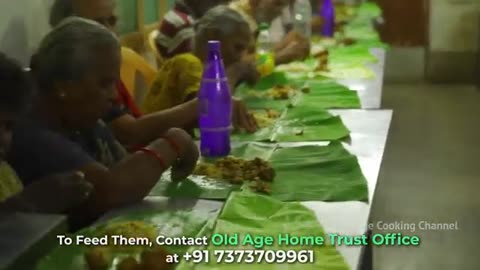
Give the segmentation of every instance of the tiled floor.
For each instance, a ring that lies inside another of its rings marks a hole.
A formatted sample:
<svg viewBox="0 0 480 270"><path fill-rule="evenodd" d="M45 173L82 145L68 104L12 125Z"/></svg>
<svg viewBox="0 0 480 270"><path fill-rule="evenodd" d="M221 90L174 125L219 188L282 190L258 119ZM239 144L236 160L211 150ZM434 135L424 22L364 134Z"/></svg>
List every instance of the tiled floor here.
<svg viewBox="0 0 480 270"><path fill-rule="evenodd" d="M383 247L374 249L374 269L383 270L440 270L444 269L475 270L480 269L480 254L478 247L480 240L480 92L472 86L442 85L408 84L385 85L383 107L394 109L394 115L373 210L373 221L413 223L417 225L416 231L412 233L406 230L394 232L420 236L422 244L418 247ZM417 224L421 221L440 223L458 222L459 229L448 231L420 231Z"/></svg>

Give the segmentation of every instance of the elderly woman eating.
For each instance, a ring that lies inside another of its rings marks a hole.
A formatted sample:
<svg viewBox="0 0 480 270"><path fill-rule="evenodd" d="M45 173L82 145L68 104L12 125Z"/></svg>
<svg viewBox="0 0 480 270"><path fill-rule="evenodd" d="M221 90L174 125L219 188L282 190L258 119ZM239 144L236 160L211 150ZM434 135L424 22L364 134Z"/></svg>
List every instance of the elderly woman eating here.
<svg viewBox="0 0 480 270"><path fill-rule="evenodd" d="M164 135L129 156L117 141L101 119L111 107L116 97L116 82L119 78L120 62L120 45L116 37L105 27L93 21L74 17L65 20L44 38L37 52L32 59L31 69L38 86L38 94L28 115L20 121L15 130L8 160L26 186L44 176L56 173L75 171L82 172L94 188L92 195L82 208L80 213L93 217L113 208L133 203L142 200L157 182L162 174L171 167L173 181L182 180L192 173L198 158L198 149L188 134L181 129L170 129Z"/></svg>

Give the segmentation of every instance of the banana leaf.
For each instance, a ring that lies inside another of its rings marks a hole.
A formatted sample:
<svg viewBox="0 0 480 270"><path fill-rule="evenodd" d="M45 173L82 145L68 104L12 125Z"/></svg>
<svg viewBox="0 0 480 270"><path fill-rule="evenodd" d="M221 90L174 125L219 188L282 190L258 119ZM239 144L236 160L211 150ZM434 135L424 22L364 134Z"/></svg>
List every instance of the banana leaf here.
<svg viewBox="0 0 480 270"><path fill-rule="evenodd" d="M272 196L283 201L348 201L353 200L364 201L368 201L368 189L366 180L358 164L356 157L345 150L340 142L334 142L325 147L311 146L306 146L291 148L280 148L276 150L270 161L271 161L276 172L277 177L272 188Z"/></svg>
<svg viewBox="0 0 480 270"><path fill-rule="evenodd" d="M272 141L283 142L294 142L317 141L333 141L343 139L348 137L350 133L348 129L343 123L340 117L334 116L327 111L322 109L316 105L301 104L293 108L290 108L281 120L279 120Z"/></svg>
<svg viewBox="0 0 480 270"><path fill-rule="evenodd" d="M192 175L181 183L173 183L170 179L170 172L168 171L163 174L160 181L154 187L150 192L150 196L166 196L174 198L200 198L216 200L222 200L228 197L229 194L233 191L242 189L240 185L231 184L226 181L211 180L201 176Z"/></svg>
<svg viewBox="0 0 480 270"><path fill-rule="evenodd" d="M367 40L375 40L379 41L380 37L378 33L374 30L372 26L366 25L362 22L358 23L360 24L352 24L345 27L345 36L352 38L358 41Z"/></svg>
<svg viewBox="0 0 480 270"><path fill-rule="evenodd" d="M365 46L371 48L378 48L389 49L389 45L383 42L378 38L379 39L371 39L359 40L357 43L362 46Z"/></svg>
<svg viewBox="0 0 480 270"><path fill-rule="evenodd" d="M309 146L282 148L275 144L260 144L250 143L234 149L232 155L240 158L251 159L258 157L271 162L272 166L277 173L273 184L271 196L286 201L318 201L322 200L333 201L346 201L353 200L364 201L368 199L368 186L356 158L352 155L338 142L333 142L326 146ZM189 185L178 190L173 196L183 192L186 197L208 199L226 199L231 192L236 190L228 187L223 180L203 178L203 181L195 181L202 177L195 176L188 178L197 185L194 189L206 190L198 194L187 189L194 188ZM172 196L166 188L160 189L155 188L151 195L162 196ZM158 185L172 184L169 180L162 178ZM219 189L223 184L224 190ZM248 188L244 185L243 189Z"/></svg>
<svg viewBox="0 0 480 270"><path fill-rule="evenodd" d="M362 65L368 63L373 63L378 62L377 58L370 52L370 48L362 45L357 44L351 46L343 47L339 47L330 49L329 54L329 67L336 66L353 66Z"/></svg>
<svg viewBox="0 0 480 270"><path fill-rule="evenodd" d="M289 109L270 127L263 128L253 134L239 133L232 134L232 141L236 142L257 141L286 142L324 141L328 141L339 140L348 137L350 133L348 129L343 123L340 117L334 116L320 107L314 105L304 106L299 106Z"/></svg>
<svg viewBox="0 0 480 270"><path fill-rule="evenodd" d="M104 236L101 232L105 226L114 222L140 221L155 226L158 235L164 235L168 237L196 237L204 227L208 220L215 219L219 212L209 212L205 210L197 209L187 211L167 212L150 211L134 212L128 213L123 216L110 220L103 224L87 228L74 235L69 235L73 237L76 235L83 235L89 237L99 237ZM88 248L73 244L69 246L59 246L37 264L36 270L50 270L54 269L71 270L83 270L88 269L84 257L84 255ZM122 258L130 256L139 256L139 254L129 254L124 251L119 253L112 253L115 258L113 264L105 270L116 270L115 264L119 262ZM187 251L188 247L184 246L165 246L166 249L173 254L182 254Z"/></svg>
<svg viewBox="0 0 480 270"><path fill-rule="evenodd" d="M357 92L350 89L331 80L310 80L306 84L310 90L310 92L304 95L296 102L295 107L301 107L305 106L310 107L314 107L326 109L352 109L361 108L360 100Z"/></svg>
<svg viewBox="0 0 480 270"><path fill-rule="evenodd" d="M324 230L317 220L313 212L299 203L284 203L266 196L262 196L247 192L235 192L230 196L217 220L213 233L224 235L239 235L239 245L224 247L211 244L207 247L211 255L217 250L256 250L252 245L241 245L241 240L248 234L255 236L273 236L275 240L273 245L264 247L265 250L285 250L285 246L278 244L277 236L287 234L297 236L314 236L325 237ZM288 249L293 251L310 250L314 251L314 262L307 264L294 263L290 264L284 263L276 263L270 264L266 263L248 264L243 263L223 264L217 264L215 256L211 256L209 263L196 264L185 262L181 263L177 269L184 270L192 269L199 270L206 269L220 270L251 269L267 270L286 269L290 270L301 269L347 270L349 268L344 259L333 246L326 244L311 246L289 246Z"/></svg>
<svg viewBox="0 0 480 270"><path fill-rule="evenodd" d="M328 65L328 71L315 71L317 64L317 60L314 58L309 58L302 62L297 62L277 67L281 70L284 71L289 81L294 81L309 80L317 78L352 79L368 79L376 77L375 76L374 72L365 65L369 63L374 63L378 61L374 55L369 52L369 48L362 45L352 46L334 48L330 49L330 53Z"/></svg>
<svg viewBox="0 0 480 270"><path fill-rule="evenodd" d="M329 78L338 79L371 79L375 78L375 73L370 69L364 66L349 67L341 66L331 66L329 71L327 72L319 72L318 75L324 76Z"/></svg>
<svg viewBox="0 0 480 270"><path fill-rule="evenodd" d="M288 85L297 88L304 84L303 83L295 81L288 79L286 73L282 72L274 72L268 76L261 79L255 86L251 87L244 85L237 87L235 94L235 96L243 99L248 105L249 109L268 109L283 110L291 103L291 99L281 100L275 100L260 96L256 96L255 93L260 94L278 85Z"/></svg>
<svg viewBox="0 0 480 270"><path fill-rule="evenodd" d="M297 142L320 141L332 141L344 139L349 136L349 130L343 123L340 117L334 116L324 120L322 115L311 115L308 121L302 120L292 120L291 122L285 121L280 121L274 132L271 140L277 142Z"/></svg>
<svg viewBox="0 0 480 270"><path fill-rule="evenodd" d="M253 88L253 89L258 90L267 90L277 85L284 85L289 83L289 81L284 72L274 72L273 73L265 77L261 78Z"/></svg>
<svg viewBox="0 0 480 270"><path fill-rule="evenodd" d="M326 109L335 109L344 108L353 109L361 107L360 100L356 91L353 91L344 86L339 84L331 79L326 78L308 79L296 79L290 78L288 84L293 86L298 89L304 87L308 87L311 92L303 94L299 92L289 99L287 100L272 100L261 97L249 95L249 92L256 91L246 87L243 87L237 90L237 96L242 98L247 104L249 109L253 110L262 109L273 109L278 111L282 111L290 105L297 105L305 103L316 105L316 107ZM316 65L311 61L305 61L309 65Z"/></svg>
<svg viewBox="0 0 480 270"><path fill-rule="evenodd" d="M227 198L232 191L240 190L242 185L235 185L219 179L211 179L203 176L191 175L184 182L184 184L173 183L170 179L170 171L164 173L156 186L150 191L150 196L164 196L178 198L198 198L216 200L223 200ZM247 159L261 158L265 160L269 160L275 149L275 145L269 146L264 146L252 143L247 143L233 146L231 153L232 156L241 157Z"/></svg>
<svg viewBox="0 0 480 270"><path fill-rule="evenodd" d="M264 98L256 97L246 95L242 97L243 101L247 104L248 108L252 110L263 109L273 109L279 111L281 111L288 107L288 105L292 103L291 99L285 100L272 100Z"/></svg>
<svg viewBox="0 0 480 270"><path fill-rule="evenodd" d="M365 17L374 18L382 16L382 11L381 7L377 4L373 2L365 2L361 4L357 10L357 16L360 17Z"/></svg>

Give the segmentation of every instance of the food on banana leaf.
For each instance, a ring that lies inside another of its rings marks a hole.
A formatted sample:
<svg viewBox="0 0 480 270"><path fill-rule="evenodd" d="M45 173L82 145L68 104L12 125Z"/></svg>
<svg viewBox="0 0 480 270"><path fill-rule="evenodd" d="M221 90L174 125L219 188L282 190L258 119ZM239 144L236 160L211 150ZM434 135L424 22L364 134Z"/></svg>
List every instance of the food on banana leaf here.
<svg viewBox="0 0 480 270"><path fill-rule="evenodd" d="M317 45L327 48L333 47L337 45L337 40L335 38L331 38L323 37L318 40Z"/></svg>
<svg viewBox="0 0 480 270"><path fill-rule="evenodd" d="M319 50L314 53L313 56L315 58L324 60L322 59L328 59L329 53L329 51L325 49L321 50Z"/></svg>
<svg viewBox="0 0 480 270"><path fill-rule="evenodd" d="M161 247L157 247L153 249L145 251L141 254L140 262L133 257L129 257L122 260L117 266L116 270L169 270L174 268L174 265L167 262L167 256L170 254Z"/></svg>
<svg viewBox="0 0 480 270"><path fill-rule="evenodd" d="M287 99L292 95L293 95L295 91L292 87L285 85L277 85L267 91L267 97L268 97L279 100L280 99Z"/></svg>
<svg viewBox="0 0 480 270"><path fill-rule="evenodd" d="M128 221L126 222L117 222L109 224L98 232L99 236L103 236L107 235L110 239L112 235L120 235L126 238L148 238L151 242L155 242L157 235L157 231L154 225L143 222L137 221ZM112 247L116 251L140 251L145 247L141 246L115 246L113 241L109 240L109 246Z"/></svg>
<svg viewBox="0 0 480 270"><path fill-rule="evenodd" d="M160 246L150 250L144 250L141 254L141 258L140 262L135 259L140 252L131 252L131 256L123 259L119 262L115 269L118 270L169 270L174 268L174 264L167 263L167 257L169 253ZM85 259L88 266L88 270L105 270L109 268L113 261L112 252L112 247L95 247L85 252Z"/></svg>
<svg viewBox="0 0 480 270"><path fill-rule="evenodd" d="M357 41L355 39L351 38L343 38L339 43L346 46L352 45L356 43Z"/></svg>
<svg viewBox="0 0 480 270"><path fill-rule="evenodd" d="M306 94L309 93L310 93L311 90L309 86L305 86L301 88L301 91Z"/></svg>
<svg viewBox="0 0 480 270"><path fill-rule="evenodd" d="M312 45L311 50L311 56L315 57L316 55L320 54L325 53L326 50L327 52L327 48L323 46L319 45Z"/></svg>
<svg viewBox="0 0 480 270"><path fill-rule="evenodd" d="M336 23L340 23L347 22L351 20L355 14L356 10L356 8L354 5L342 4L336 4L335 7L335 19Z"/></svg>
<svg viewBox="0 0 480 270"><path fill-rule="evenodd" d="M316 53L316 54L312 56L317 59L317 66L315 69L315 71L328 71L328 60L329 54L328 50L323 50L325 51L320 51Z"/></svg>
<svg viewBox="0 0 480 270"><path fill-rule="evenodd" d="M249 96L253 97L262 98L266 98L278 100L283 100L288 99L295 93L295 89L290 86L286 85L277 85L265 91L258 91L252 90L247 93Z"/></svg>
<svg viewBox="0 0 480 270"><path fill-rule="evenodd" d="M213 163L208 163L200 162L197 166L194 172L195 175L206 176L213 179L225 180L233 184L241 184L247 181L256 181L267 182L267 184L273 181L275 176L275 172L270 163L259 158L256 158L252 160L247 160L234 157L227 157L218 160Z"/></svg>
<svg viewBox="0 0 480 270"><path fill-rule="evenodd" d="M140 237L144 237L154 241L156 237L156 229L154 225L139 221L129 221L125 222L117 222L109 224L102 230L105 235L121 235L128 238Z"/></svg>
<svg viewBox="0 0 480 270"><path fill-rule="evenodd" d="M278 71L289 72L296 73L307 72L311 71L311 67L307 64L300 62L296 62L292 63L279 66L275 69Z"/></svg>
<svg viewBox="0 0 480 270"><path fill-rule="evenodd" d="M267 110L259 111L255 111L252 113L257 123L258 127L263 128L268 127L273 125L274 121L280 117L280 113L278 111L271 109L265 109Z"/></svg>
<svg viewBox="0 0 480 270"><path fill-rule="evenodd" d="M108 238L108 246L95 247L88 249L84 255L89 270L105 270L112 264L114 253L130 253L135 254L143 251L148 246L141 246L119 245L119 243L115 243L112 236L122 236L126 238L148 238L153 244L157 235L157 229L152 225L144 222L136 221L128 221L126 222L116 222L108 224L104 227L99 229L96 234L100 237L107 236ZM117 267L117 269L138 269L136 268L132 268L134 265L132 260L125 259L125 262L122 261Z"/></svg>
<svg viewBox="0 0 480 270"><path fill-rule="evenodd" d="M252 181L249 187L253 190L257 192L262 193L270 194L271 192L271 184L266 182L260 181Z"/></svg>
<svg viewBox="0 0 480 270"><path fill-rule="evenodd" d="M88 268L90 270L104 270L108 268L111 264L113 260L110 248L106 247L101 247L97 246L90 249L85 253L85 261L87 262Z"/></svg>
<svg viewBox="0 0 480 270"><path fill-rule="evenodd" d="M304 134L304 130L302 129L297 131L296 130L295 135L300 136Z"/></svg>
<svg viewBox="0 0 480 270"><path fill-rule="evenodd" d="M141 270L167 270L174 269L174 265L169 263L167 263L167 256L170 254L163 249L164 248L158 247L152 250L146 251L142 254L142 266Z"/></svg>
<svg viewBox="0 0 480 270"><path fill-rule="evenodd" d="M314 71L319 72L329 72L330 70L328 68L328 62L319 61L317 66Z"/></svg>
<svg viewBox="0 0 480 270"><path fill-rule="evenodd" d="M119 270L142 270L144 269L142 266L135 258L131 257L128 257L124 259L118 264L116 269Z"/></svg>

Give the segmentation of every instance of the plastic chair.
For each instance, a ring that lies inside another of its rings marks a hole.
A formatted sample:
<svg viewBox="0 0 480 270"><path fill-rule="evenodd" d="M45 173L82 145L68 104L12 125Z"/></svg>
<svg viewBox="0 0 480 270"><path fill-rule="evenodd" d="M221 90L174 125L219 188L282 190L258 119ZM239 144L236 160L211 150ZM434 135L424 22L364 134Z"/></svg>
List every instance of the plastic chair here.
<svg viewBox="0 0 480 270"><path fill-rule="evenodd" d="M128 90L132 97L134 97L137 104L141 104L144 94L151 86L155 78L157 73L156 69L149 64L145 59L134 51L123 46L121 51L122 55L121 78L125 86ZM144 83L144 87L138 87L137 84L137 74L142 78ZM141 88L147 88L145 89L139 89Z"/></svg>
<svg viewBox="0 0 480 270"><path fill-rule="evenodd" d="M154 55L157 62L158 67L160 67L163 63L164 60L157 48L155 40L159 33L158 30L154 30L150 32L148 36L148 44L150 48L150 49Z"/></svg>

